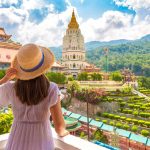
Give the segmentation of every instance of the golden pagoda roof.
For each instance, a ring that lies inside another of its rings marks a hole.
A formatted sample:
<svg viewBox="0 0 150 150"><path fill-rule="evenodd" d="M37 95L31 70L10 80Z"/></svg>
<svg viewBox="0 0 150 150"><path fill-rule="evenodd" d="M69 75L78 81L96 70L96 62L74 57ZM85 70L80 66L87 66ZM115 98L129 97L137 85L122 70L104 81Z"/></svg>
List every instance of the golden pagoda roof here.
<svg viewBox="0 0 150 150"><path fill-rule="evenodd" d="M78 29L79 27L79 25L77 21L76 20L75 13L74 15L74 11L73 9L71 20L69 24L68 23L68 28L71 29L73 28Z"/></svg>
<svg viewBox="0 0 150 150"><path fill-rule="evenodd" d="M11 35L7 35L5 32L4 28L0 28L0 42L4 42L10 39Z"/></svg>

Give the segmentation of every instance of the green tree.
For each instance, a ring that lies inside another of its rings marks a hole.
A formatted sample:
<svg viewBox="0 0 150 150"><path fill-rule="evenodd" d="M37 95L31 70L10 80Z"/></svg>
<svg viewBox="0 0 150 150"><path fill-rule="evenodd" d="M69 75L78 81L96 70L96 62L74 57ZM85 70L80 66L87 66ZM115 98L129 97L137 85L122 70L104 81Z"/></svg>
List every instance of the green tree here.
<svg viewBox="0 0 150 150"><path fill-rule="evenodd" d="M62 73L50 72L46 74L46 75L50 81L54 82L58 84L65 84L66 82L66 76Z"/></svg>
<svg viewBox="0 0 150 150"><path fill-rule="evenodd" d="M115 81L122 81L122 76L120 72L112 72L111 75L111 79Z"/></svg>
<svg viewBox="0 0 150 150"><path fill-rule="evenodd" d="M95 81L101 81L102 79L102 78L101 74L97 73L92 73L91 76L92 80Z"/></svg>
<svg viewBox="0 0 150 150"><path fill-rule="evenodd" d="M88 80L88 76L87 72L83 72L79 74L78 75L78 80L81 81L87 81Z"/></svg>

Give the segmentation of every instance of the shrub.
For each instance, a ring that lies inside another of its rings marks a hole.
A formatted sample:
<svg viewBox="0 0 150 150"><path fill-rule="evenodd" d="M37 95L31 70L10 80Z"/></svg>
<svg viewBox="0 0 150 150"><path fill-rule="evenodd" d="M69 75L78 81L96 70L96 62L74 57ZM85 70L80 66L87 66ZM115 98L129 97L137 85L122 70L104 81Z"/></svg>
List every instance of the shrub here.
<svg viewBox="0 0 150 150"><path fill-rule="evenodd" d="M144 124L145 125L150 128L150 122L149 121L145 121Z"/></svg>
<svg viewBox="0 0 150 150"><path fill-rule="evenodd" d="M103 113L102 116L104 117L108 117L109 115L109 113Z"/></svg>
<svg viewBox="0 0 150 150"><path fill-rule="evenodd" d="M137 126L132 126L131 131L136 132L137 132L138 128Z"/></svg>
<svg viewBox="0 0 150 150"><path fill-rule="evenodd" d="M127 123L128 122L131 122L131 118L126 118Z"/></svg>
<svg viewBox="0 0 150 150"><path fill-rule="evenodd" d="M143 136L149 136L150 132L147 130L142 130L141 133Z"/></svg>
<svg viewBox="0 0 150 150"><path fill-rule="evenodd" d="M5 74L5 70L0 70L0 79L2 79L3 78Z"/></svg>
<svg viewBox="0 0 150 150"><path fill-rule="evenodd" d="M102 122L107 124L108 121L106 120L102 120Z"/></svg>
<svg viewBox="0 0 150 150"><path fill-rule="evenodd" d="M126 102L121 102L120 105L120 107L124 107L126 104Z"/></svg>
<svg viewBox="0 0 150 150"><path fill-rule="evenodd" d="M133 111L133 113L132 113L134 116L138 116L138 111Z"/></svg>
<svg viewBox="0 0 150 150"><path fill-rule="evenodd" d="M123 125L122 124L118 122L117 124L116 122L116 127L121 128Z"/></svg>
<svg viewBox="0 0 150 150"><path fill-rule="evenodd" d="M79 74L78 75L78 80L81 81L87 81L88 80L88 76L87 72L83 72Z"/></svg>
<svg viewBox="0 0 150 150"><path fill-rule="evenodd" d="M58 84L65 84L66 82L66 76L64 74L55 72L48 72L50 73L46 73L46 75L50 81L54 82Z"/></svg>
<svg viewBox="0 0 150 150"><path fill-rule="evenodd" d="M124 126L123 124L123 129L127 130L131 127L129 125L125 124Z"/></svg>
<svg viewBox="0 0 150 150"><path fill-rule="evenodd" d="M120 120L120 116L118 115L114 115L114 118L118 120L119 118Z"/></svg>
<svg viewBox="0 0 150 150"><path fill-rule="evenodd" d="M101 81L102 79L102 78L101 74L97 73L92 73L91 76L92 80L95 81Z"/></svg>
<svg viewBox="0 0 150 150"><path fill-rule="evenodd" d="M143 125L145 121L141 120L139 120L138 123L139 125Z"/></svg>
<svg viewBox="0 0 150 150"><path fill-rule="evenodd" d="M137 125L139 120L135 119L132 119L132 122Z"/></svg>
<svg viewBox="0 0 150 150"><path fill-rule="evenodd" d="M127 118L123 116L119 118L122 120L125 120Z"/></svg>
<svg viewBox="0 0 150 150"><path fill-rule="evenodd" d="M13 118L12 111L9 110L8 114L3 114L5 113L0 114L0 134L8 133L10 130L12 124Z"/></svg>
<svg viewBox="0 0 150 150"><path fill-rule="evenodd" d="M115 125L115 122L111 121L108 123L113 126Z"/></svg>

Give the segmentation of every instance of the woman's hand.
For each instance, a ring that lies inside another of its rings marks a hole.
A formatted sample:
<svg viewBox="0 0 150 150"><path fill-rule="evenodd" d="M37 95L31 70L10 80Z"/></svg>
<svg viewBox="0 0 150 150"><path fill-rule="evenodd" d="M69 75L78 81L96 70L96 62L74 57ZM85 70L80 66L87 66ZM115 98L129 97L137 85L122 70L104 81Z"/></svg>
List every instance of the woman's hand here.
<svg viewBox="0 0 150 150"><path fill-rule="evenodd" d="M63 137L69 134L69 132L68 131L64 129L65 130L62 130L57 133L59 135L57 136Z"/></svg>
<svg viewBox="0 0 150 150"><path fill-rule="evenodd" d="M17 70L13 68L9 68L6 72L6 73L4 77L7 81L15 78L17 73Z"/></svg>

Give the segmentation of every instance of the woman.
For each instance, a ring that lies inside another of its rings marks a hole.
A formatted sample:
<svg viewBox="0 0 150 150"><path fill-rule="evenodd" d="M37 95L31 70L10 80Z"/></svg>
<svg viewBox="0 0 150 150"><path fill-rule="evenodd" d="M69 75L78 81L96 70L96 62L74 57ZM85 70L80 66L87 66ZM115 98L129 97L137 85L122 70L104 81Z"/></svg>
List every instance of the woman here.
<svg viewBox="0 0 150 150"><path fill-rule="evenodd" d="M6 150L54 150L54 144L51 131L49 118L51 114L57 134L60 136L64 136L68 134L68 131L65 130L65 125L61 109L61 107L58 88L56 84L52 82L49 83L48 79L44 75L45 71L49 69L52 65L54 61L54 57L50 50L43 47L40 47L34 44L28 44L21 47L18 52L11 64L11 68L7 71L5 76L0 80L0 96L1 94L0 103L1 106L6 106L11 104L13 112L14 118L10 134L6 148ZM14 82L8 80L14 79L14 78L18 79Z"/></svg>

